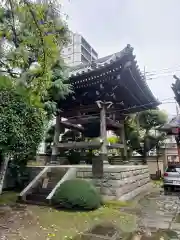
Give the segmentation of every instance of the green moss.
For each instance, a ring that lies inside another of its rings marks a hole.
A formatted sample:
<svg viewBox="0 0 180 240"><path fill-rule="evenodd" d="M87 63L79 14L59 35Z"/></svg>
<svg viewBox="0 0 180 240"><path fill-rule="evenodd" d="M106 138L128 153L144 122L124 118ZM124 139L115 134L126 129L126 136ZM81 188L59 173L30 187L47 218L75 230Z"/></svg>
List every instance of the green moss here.
<svg viewBox="0 0 180 240"><path fill-rule="evenodd" d="M108 208L118 209L122 207L130 207L134 206L134 203L129 201L121 201L115 200L111 200L109 201L104 201L104 207L110 207Z"/></svg>
<svg viewBox="0 0 180 240"><path fill-rule="evenodd" d="M7 205L15 203L17 199L18 193L12 192L3 192L1 196L0 194L0 204L9 204Z"/></svg>
<svg viewBox="0 0 180 240"><path fill-rule="evenodd" d="M136 216L119 211L119 209L115 209L110 207L101 207L98 209L93 211L83 212L78 211L74 212L69 212L60 210L60 211L48 208L43 208L35 206L31 206L30 211L38 217L39 225L36 227L41 226L41 229L48 229L46 231L56 235L51 239L55 240L64 239L72 239L77 236L80 236L84 232L92 228L93 226L105 223L110 223L114 224L121 230L126 234L130 232L134 232L136 228Z"/></svg>

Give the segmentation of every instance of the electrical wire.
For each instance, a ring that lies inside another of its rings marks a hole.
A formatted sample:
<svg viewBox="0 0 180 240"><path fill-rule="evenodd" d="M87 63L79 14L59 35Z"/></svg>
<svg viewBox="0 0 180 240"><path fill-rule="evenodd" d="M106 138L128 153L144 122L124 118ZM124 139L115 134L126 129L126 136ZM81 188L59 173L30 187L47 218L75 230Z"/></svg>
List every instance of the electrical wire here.
<svg viewBox="0 0 180 240"><path fill-rule="evenodd" d="M161 71L167 71L177 68L175 69L180 68L180 65L179 64L172 67L164 68L163 68L156 70L146 71L146 73L155 73Z"/></svg>
<svg viewBox="0 0 180 240"><path fill-rule="evenodd" d="M146 104L142 104L135 106L122 109L108 112L109 114L114 113L120 112L127 111L141 107L145 107L146 108L148 106L153 105L151 104L156 103L156 101L152 102L150 102ZM130 92L128 88L125 84L121 83L122 86L130 93L133 98L137 101L137 97L131 92ZM162 103L160 104L172 103L176 103L175 101L171 102L165 102L168 100L173 99L173 97L168 97L170 98L166 98L160 101ZM91 116L99 116L100 113L95 113L93 114L89 114L85 115L86 117ZM153 78L147 79L145 80L148 81L153 80L159 77L163 77L161 76L154 76ZM167 69L163 69L160 71L166 71L168 70L168 72L164 72L164 74L166 74L170 73L170 72L168 68ZM142 90L138 84L135 78L133 76L133 79L136 83L139 89L142 91ZM80 117L78 114L77 116L73 116L68 118L68 119L72 119ZM147 74L151 74L155 75L156 73L152 71L153 72L146 72ZM178 71L180 71L180 69L175 70ZM130 70L130 74L132 75L132 73ZM169 75L165 75L164 77L166 77ZM148 101L147 97L146 95L146 98ZM140 103L139 99L138 102ZM171 74L169 74L170 77ZM172 74L172 71L171 72Z"/></svg>
<svg viewBox="0 0 180 240"><path fill-rule="evenodd" d="M163 75L161 74L167 74L175 72L180 71L180 68L178 69L173 70L169 71L171 70L165 71L159 71L155 73L150 73L152 72L146 73L145 71L145 75L149 77L156 75L161 75L159 74Z"/></svg>
<svg viewBox="0 0 180 240"><path fill-rule="evenodd" d="M173 77L174 74L173 73L166 75L162 75L158 76L158 75L151 78L146 78L146 81L151 81L155 79L160 78L169 77L169 76ZM179 71L180 71L180 70L179 69Z"/></svg>

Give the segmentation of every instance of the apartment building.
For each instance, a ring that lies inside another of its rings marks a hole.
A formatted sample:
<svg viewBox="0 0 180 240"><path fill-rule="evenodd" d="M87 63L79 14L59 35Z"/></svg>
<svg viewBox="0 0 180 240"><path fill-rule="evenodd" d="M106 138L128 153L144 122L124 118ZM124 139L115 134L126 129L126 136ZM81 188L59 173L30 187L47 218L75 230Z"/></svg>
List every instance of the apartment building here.
<svg viewBox="0 0 180 240"><path fill-rule="evenodd" d="M97 53L94 49L86 40L83 36L78 33L75 33L71 32L70 35L70 42L67 47L62 50L62 54L67 65L71 66L75 66L81 64L81 63L86 64L90 63L98 58L98 54Z"/></svg>

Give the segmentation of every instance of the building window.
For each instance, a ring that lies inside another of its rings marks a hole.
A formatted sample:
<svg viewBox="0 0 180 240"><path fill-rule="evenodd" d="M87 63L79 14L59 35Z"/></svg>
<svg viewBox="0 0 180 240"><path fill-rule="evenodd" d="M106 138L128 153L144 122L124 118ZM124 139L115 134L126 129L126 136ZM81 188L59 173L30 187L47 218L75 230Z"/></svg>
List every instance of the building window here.
<svg viewBox="0 0 180 240"><path fill-rule="evenodd" d="M81 62L84 64L88 64L89 62L81 53Z"/></svg>
<svg viewBox="0 0 180 240"><path fill-rule="evenodd" d="M91 61L91 54L85 49L83 45L81 47L81 52L84 57L85 58L89 61Z"/></svg>
<svg viewBox="0 0 180 240"><path fill-rule="evenodd" d="M72 51L71 50L70 46L68 49L68 52Z"/></svg>
<svg viewBox="0 0 180 240"><path fill-rule="evenodd" d="M87 41L82 37L81 38L81 43L84 47L84 49L85 47L87 51L91 52L91 47Z"/></svg>

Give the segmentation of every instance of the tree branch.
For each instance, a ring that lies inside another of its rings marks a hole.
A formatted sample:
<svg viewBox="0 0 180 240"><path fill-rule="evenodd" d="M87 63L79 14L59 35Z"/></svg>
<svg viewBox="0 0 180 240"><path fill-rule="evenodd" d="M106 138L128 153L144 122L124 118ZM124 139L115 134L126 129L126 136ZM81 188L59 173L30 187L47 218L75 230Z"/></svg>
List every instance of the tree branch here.
<svg viewBox="0 0 180 240"><path fill-rule="evenodd" d="M9 64L4 63L1 59L0 61L0 65L1 63L6 70L0 70L0 72L7 72L12 78L17 77L18 74L13 72L13 70L7 65Z"/></svg>
<svg viewBox="0 0 180 240"><path fill-rule="evenodd" d="M39 26L38 22L34 13L31 7L31 4L26 0L24 0L24 2L27 6L29 10L30 14L31 14L35 24L39 32L40 39L43 47L43 69L42 76L45 72L46 64L46 54L45 47L44 38L44 34L42 32L40 27Z"/></svg>
<svg viewBox="0 0 180 240"><path fill-rule="evenodd" d="M20 47L19 46L18 39L15 27L15 23L14 10L12 0L9 0L9 2L11 10L12 22L12 26L11 24L12 31L14 35L13 41L15 45L16 48Z"/></svg>

